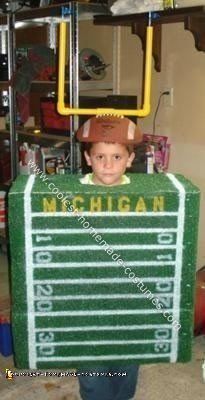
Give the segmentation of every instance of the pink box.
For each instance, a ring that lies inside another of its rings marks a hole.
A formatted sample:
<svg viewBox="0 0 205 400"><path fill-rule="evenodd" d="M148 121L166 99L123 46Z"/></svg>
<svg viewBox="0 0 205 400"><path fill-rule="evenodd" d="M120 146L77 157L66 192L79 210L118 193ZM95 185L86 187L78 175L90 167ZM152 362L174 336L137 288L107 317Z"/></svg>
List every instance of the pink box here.
<svg viewBox="0 0 205 400"><path fill-rule="evenodd" d="M147 145L151 145L154 146L154 151L155 165L159 172L166 170L168 167L169 156L170 148L170 144L166 143L168 142L168 137L166 136L161 135L143 134L143 142L147 143Z"/></svg>
<svg viewBox="0 0 205 400"><path fill-rule="evenodd" d="M5 228L6 220L6 211L5 200L6 192L4 191L0 191L0 229Z"/></svg>

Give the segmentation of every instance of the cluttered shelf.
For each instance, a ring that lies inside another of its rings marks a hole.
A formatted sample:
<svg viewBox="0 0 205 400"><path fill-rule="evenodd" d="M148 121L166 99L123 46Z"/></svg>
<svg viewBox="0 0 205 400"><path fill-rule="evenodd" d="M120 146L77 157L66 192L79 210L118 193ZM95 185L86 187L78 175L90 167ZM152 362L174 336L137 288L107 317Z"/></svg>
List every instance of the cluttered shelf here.
<svg viewBox="0 0 205 400"><path fill-rule="evenodd" d="M27 128L17 129L17 134L23 139L24 137L27 138L31 137L33 141L34 138L37 142L43 140L47 140L63 142L70 142L70 138L71 137L58 134L54 134L42 133L40 129L36 127L37 128ZM5 139L9 138L10 132L7 130L0 130L0 139Z"/></svg>
<svg viewBox="0 0 205 400"><path fill-rule="evenodd" d="M0 90L7 90L9 85L9 82L7 81L0 81Z"/></svg>
<svg viewBox="0 0 205 400"><path fill-rule="evenodd" d="M109 81L99 81L90 80L86 81L80 81L79 84L79 90L81 91L104 90L113 90L113 83ZM52 91L56 90L57 83L54 79L54 81L49 81L35 80L31 82L31 92L37 92L42 93L40 92L45 92L45 88L46 86L46 91ZM7 90L9 85L9 81L0 81L0 90ZM67 86L69 85L69 81L66 81L65 84Z"/></svg>
<svg viewBox="0 0 205 400"><path fill-rule="evenodd" d="M63 2L63 3L39 7L26 10L21 10L16 12L15 17L16 15L16 21L25 21L40 22L37 20L41 19L41 22L51 22L46 20L47 17L62 20L62 11L64 16L68 15L70 18L69 10L69 6L70 8L69 2ZM95 1L92 2L82 1L73 2L78 4L78 12L82 19L86 19L91 18L95 15L102 14L110 14L108 8L106 9L104 5L99 2L96 3ZM7 18L5 14L0 14L1 20L1 24L7 24Z"/></svg>
<svg viewBox="0 0 205 400"><path fill-rule="evenodd" d="M79 89L80 91L99 90L113 90L113 84L111 81L107 81L101 80L103 81L89 80L80 80L79 83ZM45 89L42 89L44 85L48 86L47 89L48 90L50 86L50 90L54 89L56 87L57 83L56 81L45 81L35 80L37 81L32 81L31 87L31 91L35 91L40 92ZM67 86L69 85L69 81L65 81L65 85Z"/></svg>
<svg viewBox="0 0 205 400"><path fill-rule="evenodd" d="M6 229L0 228L0 242L1 242L4 241L2 242L6 241L6 234L5 230Z"/></svg>
<svg viewBox="0 0 205 400"><path fill-rule="evenodd" d="M152 24L154 27L153 50L153 55L155 62L155 68L159 73L161 70L161 52L162 30L162 24L179 23L184 23L184 29L189 31L194 35L195 46L198 51L205 51L205 6L197 6L195 7L177 8L154 12L152 14ZM93 21L95 25L114 26L130 26L132 34L135 34L140 37L144 50L146 47L146 28L149 17L149 12L140 12L135 14L110 15L95 15Z"/></svg>
<svg viewBox="0 0 205 400"><path fill-rule="evenodd" d="M179 22L183 22L187 18L191 17L200 18L205 18L205 6L197 6L195 7L177 8L160 11L153 13L152 18L152 23L153 25L174 23ZM149 12L140 12L138 13L133 13L127 14L125 13L121 15L98 15L94 16L94 24L99 25L128 26L134 23L147 22L149 17Z"/></svg>
<svg viewBox="0 0 205 400"><path fill-rule="evenodd" d="M9 180L3 183L0 182L0 191L5 190L3 191L7 191L12 183L12 182L13 181Z"/></svg>

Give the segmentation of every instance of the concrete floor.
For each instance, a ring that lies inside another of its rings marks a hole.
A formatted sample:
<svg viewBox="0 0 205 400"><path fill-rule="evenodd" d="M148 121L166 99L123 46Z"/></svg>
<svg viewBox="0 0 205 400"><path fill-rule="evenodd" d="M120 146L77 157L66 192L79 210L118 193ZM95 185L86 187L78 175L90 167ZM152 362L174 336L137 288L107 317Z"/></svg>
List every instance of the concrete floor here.
<svg viewBox="0 0 205 400"><path fill-rule="evenodd" d="M193 357L191 362L184 364L160 364L141 366L140 372L139 381L135 396L135 400L158 400L162 398L165 400L202 400L205 396L205 381L202 376L202 363L205 358L205 336L199 336L193 340ZM0 356L0 398L7 400L55 400L80 400L78 388L78 382L76 378L33 377L16 377L12 380L5 379L5 369L8 368L12 371L16 370L14 367L13 356L7 357ZM4 297L8 295L8 270L6 256L0 253L0 296Z"/></svg>

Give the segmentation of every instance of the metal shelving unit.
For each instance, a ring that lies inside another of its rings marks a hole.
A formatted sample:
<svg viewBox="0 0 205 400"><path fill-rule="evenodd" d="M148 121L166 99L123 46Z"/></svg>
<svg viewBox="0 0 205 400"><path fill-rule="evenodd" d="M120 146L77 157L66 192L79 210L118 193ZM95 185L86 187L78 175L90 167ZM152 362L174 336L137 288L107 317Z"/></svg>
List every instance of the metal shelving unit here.
<svg viewBox="0 0 205 400"><path fill-rule="evenodd" d="M6 16L1 16L1 24L7 25L8 38L9 70L9 78L10 80L15 70L15 36L16 24L20 22L30 26L32 24L35 28L35 25L40 23L45 24L58 24L63 19L69 22L70 32L70 41L69 45L70 57L69 61L70 77L69 91L70 103L73 107L77 107L79 102L79 92L82 90L112 90L112 83L100 81L79 81L78 66L79 42L79 37L78 26L79 20L84 20L93 19L94 15L106 15L105 9L100 3L90 3L71 1L72 2L45 7L35 8L15 12L11 12ZM12 181L17 175L18 166L17 151L18 132L15 121L16 112L15 89L9 82L1 82L0 87L9 87L10 122L11 165L12 167ZM64 140L70 142L71 160L71 172L75 172L79 162L74 139L74 133L78 126L78 117L71 117L71 128L69 140ZM33 81L31 91L35 91L44 85L54 88L57 82L49 82Z"/></svg>

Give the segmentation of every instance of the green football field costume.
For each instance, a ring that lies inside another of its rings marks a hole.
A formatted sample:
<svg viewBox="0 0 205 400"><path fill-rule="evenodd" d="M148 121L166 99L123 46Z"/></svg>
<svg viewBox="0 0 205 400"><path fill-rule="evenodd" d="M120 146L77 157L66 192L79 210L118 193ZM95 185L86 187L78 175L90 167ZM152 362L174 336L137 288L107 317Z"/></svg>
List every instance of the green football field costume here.
<svg viewBox="0 0 205 400"><path fill-rule="evenodd" d="M11 249L12 307L12 323L16 366L20 368L65 368L114 363L131 364L186 361L190 361L193 325L193 306L199 206L199 189L181 175L165 174L148 175L144 174L130 174L131 184L111 187L84 185L80 184L78 176L47 176L44 180L34 175L19 177L12 186L9 196L9 222Z"/></svg>

